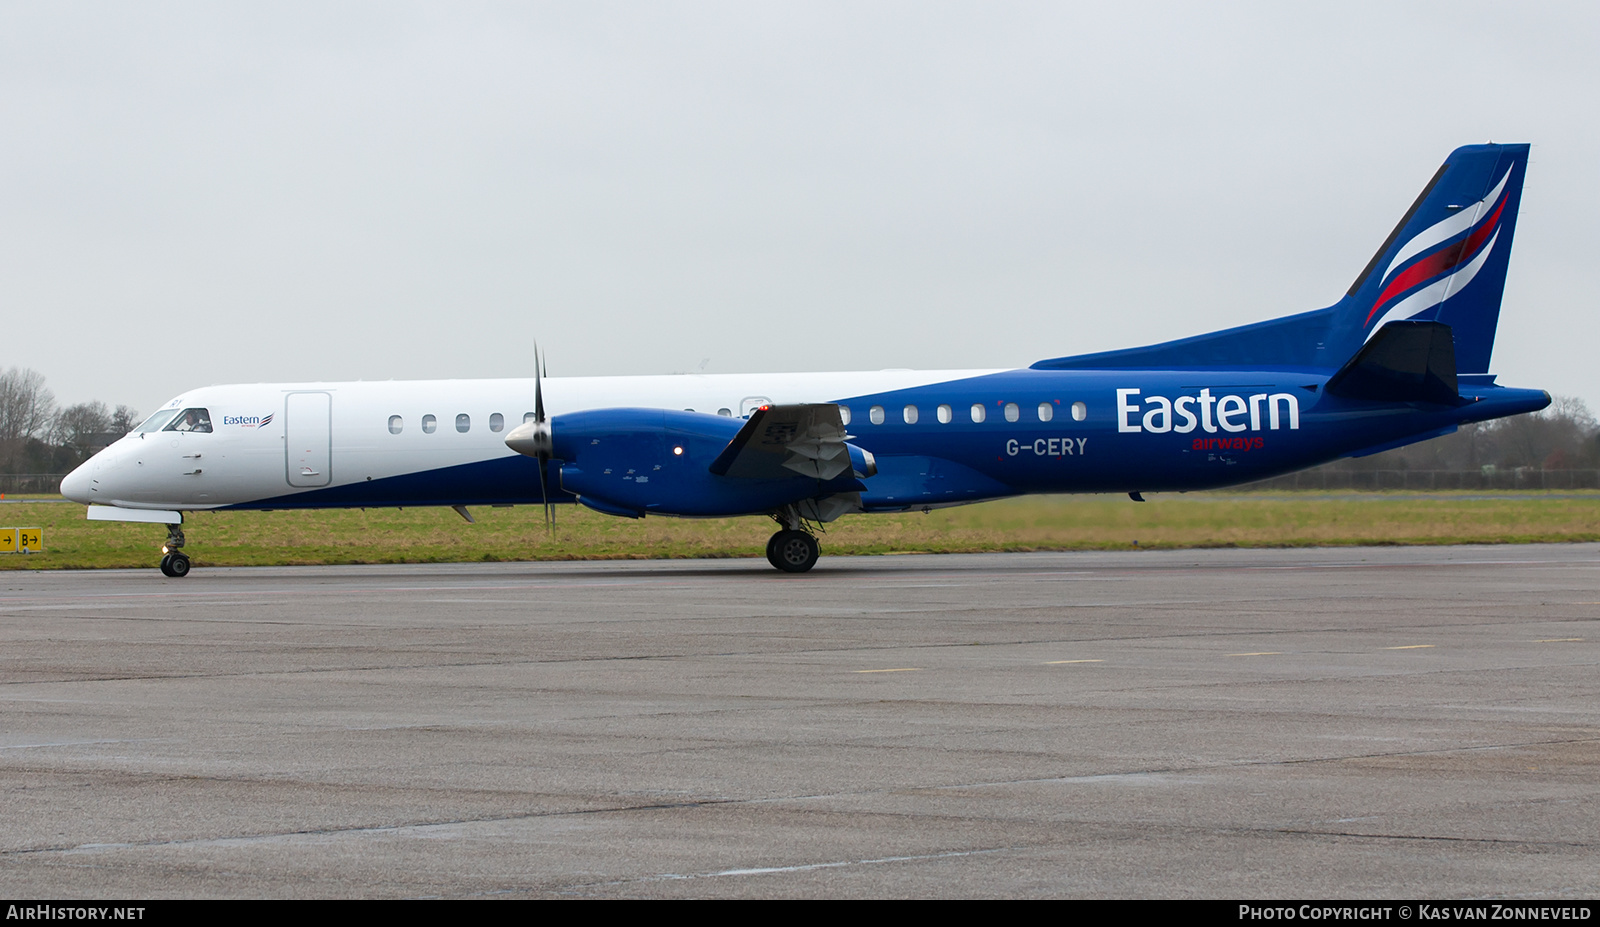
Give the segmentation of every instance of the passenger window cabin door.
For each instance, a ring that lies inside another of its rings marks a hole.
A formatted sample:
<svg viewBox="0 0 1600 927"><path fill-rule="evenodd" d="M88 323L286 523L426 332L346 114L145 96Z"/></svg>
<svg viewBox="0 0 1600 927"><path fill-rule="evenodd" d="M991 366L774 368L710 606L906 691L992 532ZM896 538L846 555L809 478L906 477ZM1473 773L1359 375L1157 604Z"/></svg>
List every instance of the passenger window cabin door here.
<svg viewBox="0 0 1600 927"><path fill-rule="evenodd" d="M285 405L286 476L289 485L296 487L312 487L329 485L331 478L331 394L324 392L301 392L287 394Z"/></svg>

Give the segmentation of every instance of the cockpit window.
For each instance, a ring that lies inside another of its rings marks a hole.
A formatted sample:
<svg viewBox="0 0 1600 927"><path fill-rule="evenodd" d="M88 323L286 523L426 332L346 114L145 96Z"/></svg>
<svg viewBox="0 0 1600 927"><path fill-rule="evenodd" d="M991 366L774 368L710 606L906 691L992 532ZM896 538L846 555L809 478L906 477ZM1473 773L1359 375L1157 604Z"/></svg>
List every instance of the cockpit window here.
<svg viewBox="0 0 1600 927"><path fill-rule="evenodd" d="M208 410L203 408L192 408L183 410L162 431L172 431L200 433L212 433L212 425Z"/></svg>
<svg viewBox="0 0 1600 927"><path fill-rule="evenodd" d="M146 433L159 431L178 414L178 410L162 410L152 415L135 429L135 433Z"/></svg>

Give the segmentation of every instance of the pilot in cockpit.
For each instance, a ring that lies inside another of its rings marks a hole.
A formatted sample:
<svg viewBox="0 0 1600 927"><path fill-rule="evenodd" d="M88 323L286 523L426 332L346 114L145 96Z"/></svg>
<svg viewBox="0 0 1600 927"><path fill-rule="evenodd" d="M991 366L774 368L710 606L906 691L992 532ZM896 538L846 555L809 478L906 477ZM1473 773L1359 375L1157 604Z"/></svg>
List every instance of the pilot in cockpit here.
<svg viewBox="0 0 1600 927"><path fill-rule="evenodd" d="M169 429L175 431L201 433L212 433L212 427L208 410L203 409L187 409Z"/></svg>

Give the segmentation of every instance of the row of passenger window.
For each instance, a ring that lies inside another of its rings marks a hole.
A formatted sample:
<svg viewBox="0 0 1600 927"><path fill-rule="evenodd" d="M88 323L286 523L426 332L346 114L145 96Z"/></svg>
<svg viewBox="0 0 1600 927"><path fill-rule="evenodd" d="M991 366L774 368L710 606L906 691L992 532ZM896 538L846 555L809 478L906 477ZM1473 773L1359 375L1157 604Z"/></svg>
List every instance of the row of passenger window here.
<svg viewBox="0 0 1600 927"><path fill-rule="evenodd" d="M455 429L462 434L471 431L471 416L462 412L455 417ZM428 435L437 431L437 417L432 414L424 414L421 419L421 430ZM503 431L505 426L505 416L497 412L489 415L489 431L497 433ZM404 418L398 414L388 417L388 429L391 434L401 434L404 429ZM533 420L534 412L526 412L523 418L524 422Z"/></svg>
<svg viewBox="0 0 1600 927"><path fill-rule="evenodd" d="M1039 422L1051 422L1055 415L1055 406L1060 402L1042 401L1037 405L1036 414ZM953 407L948 404L939 404L934 411L939 424L950 424L954 418ZM1002 409L1005 422L1018 422L1021 416L1020 406L1014 402L1005 402ZM914 404L906 404L901 411L901 417L906 424L916 424L920 419L919 407ZM972 423L983 423L987 417L987 407L979 402L970 406L969 416ZM885 407L873 404L868 411L869 421L875 425L885 424L886 416ZM1069 405L1072 421L1084 421L1087 416L1086 404L1080 400ZM421 417L421 431L427 435L437 431L437 417L431 413ZM489 415L489 430L497 434L505 429L505 417L499 412ZM455 429L460 433L468 433L471 429L471 417L466 412L455 416ZM404 418L397 414L388 418L388 429L391 434L401 434L404 429ZM849 425L852 418L851 407L840 406L842 424ZM716 414L731 418L731 409L721 408ZM523 418L524 422L533 421L534 412L526 412ZM210 429L207 421L205 431Z"/></svg>
<svg viewBox="0 0 1600 927"><path fill-rule="evenodd" d="M1055 407L1059 401L1041 401L1036 408L1037 419L1041 422L1052 421L1056 413ZM1018 403L1006 401L1001 409L1006 422L1018 422L1021 417L1021 409ZM954 411L950 404L940 404L934 409L938 423L949 424L954 420ZM920 416L919 408L914 404L906 404L901 411L901 418L907 424L916 424ZM970 406L969 416L972 423L983 423L987 417L987 407L981 403L975 403ZM1073 421L1084 421L1088 415L1086 405L1083 401L1072 402L1069 408L1070 415ZM885 407L873 404L868 411L868 420L875 425L885 424L886 416ZM851 409L847 406L841 406L841 417L843 424L849 425L851 421Z"/></svg>

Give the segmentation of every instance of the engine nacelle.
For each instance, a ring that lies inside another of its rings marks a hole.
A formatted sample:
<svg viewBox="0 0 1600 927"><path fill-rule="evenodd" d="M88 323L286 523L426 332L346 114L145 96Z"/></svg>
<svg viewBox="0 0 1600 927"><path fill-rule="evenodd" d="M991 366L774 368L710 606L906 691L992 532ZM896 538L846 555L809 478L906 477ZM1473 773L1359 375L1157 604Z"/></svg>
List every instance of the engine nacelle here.
<svg viewBox="0 0 1600 927"><path fill-rule="evenodd" d="M636 408L615 408L572 413L551 418L552 466L558 465L559 486L592 508L609 514L640 517L646 514L710 517L765 513L798 501L866 489L858 478L877 470L870 454L850 446L851 469L831 480L796 475L771 479L719 476L707 469L745 424L742 420L702 413Z"/></svg>

